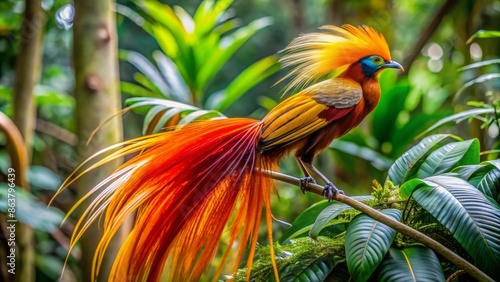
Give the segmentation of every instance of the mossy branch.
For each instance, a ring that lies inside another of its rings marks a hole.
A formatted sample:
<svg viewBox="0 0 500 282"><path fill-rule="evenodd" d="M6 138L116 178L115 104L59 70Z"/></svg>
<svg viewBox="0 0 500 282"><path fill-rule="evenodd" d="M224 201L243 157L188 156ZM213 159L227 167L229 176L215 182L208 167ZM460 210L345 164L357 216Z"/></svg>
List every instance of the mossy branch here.
<svg viewBox="0 0 500 282"><path fill-rule="evenodd" d="M414 240L423 244L430 248L466 272L472 277L479 281L495 281L472 264L438 242L422 233L390 217L385 215L369 206L342 194L336 194L334 200L344 203L382 223L411 238ZM300 181L298 178L272 171L267 171L263 173L269 174L270 177L276 180L288 183L300 187ZM306 186L310 192L320 195L322 195L324 187L320 185L310 183Z"/></svg>

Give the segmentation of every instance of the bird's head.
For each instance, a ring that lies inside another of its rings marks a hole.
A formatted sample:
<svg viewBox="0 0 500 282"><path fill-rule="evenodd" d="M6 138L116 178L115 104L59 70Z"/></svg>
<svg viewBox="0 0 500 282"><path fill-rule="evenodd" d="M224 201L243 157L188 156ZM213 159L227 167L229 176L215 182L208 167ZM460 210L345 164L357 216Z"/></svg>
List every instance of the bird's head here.
<svg viewBox="0 0 500 282"><path fill-rule="evenodd" d="M350 25L343 25L342 27L332 26L324 26L320 28L322 32L304 34L294 39L284 50L285 54L281 60L283 67L294 67L284 79L291 77L292 79L285 91L295 88L300 88L310 83L318 80L334 72L345 70L351 65L360 64L364 76L369 77L375 76L382 70L386 68L396 68L403 69L399 63L392 61L389 49L384 37L373 28L366 26L361 26L357 27Z"/></svg>
<svg viewBox="0 0 500 282"><path fill-rule="evenodd" d="M398 63L394 61L391 60L387 61L385 59L378 55L369 55L371 56L364 57L360 60L359 61L363 74L367 77L372 77L376 75L379 71L384 69L387 68L397 68L403 70L404 70L402 66Z"/></svg>

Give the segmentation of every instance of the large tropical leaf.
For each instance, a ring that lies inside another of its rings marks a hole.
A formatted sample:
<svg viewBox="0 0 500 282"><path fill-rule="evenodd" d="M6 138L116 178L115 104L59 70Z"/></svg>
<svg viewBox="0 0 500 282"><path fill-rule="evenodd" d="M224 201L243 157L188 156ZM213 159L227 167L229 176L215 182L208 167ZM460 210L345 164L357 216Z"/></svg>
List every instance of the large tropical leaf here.
<svg viewBox="0 0 500 282"><path fill-rule="evenodd" d="M449 143L432 152L425 160L420 167L416 176L419 178L425 178L430 176L437 175L447 172L458 166L463 165L478 164L479 162L480 145L478 139L472 139L466 141Z"/></svg>
<svg viewBox="0 0 500 282"><path fill-rule="evenodd" d="M395 230L361 213L353 219L349 225L347 231L345 238L345 244L346 258L349 272L355 281L367 281L385 256L396 235ZM398 209L386 209L381 212L399 221L402 214Z"/></svg>
<svg viewBox="0 0 500 282"><path fill-rule="evenodd" d="M500 262L500 210L491 204L491 203L482 193L467 182L458 178L447 176L433 176L424 180L414 179L404 184L401 189L406 194L413 192L413 197L420 205L440 222L445 227L451 232L454 237L470 255L474 260L476 265L495 279L500 280L500 273L498 269Z"/></svg>
<svg viewBox="0 0 500 282"><path fill-rule="evenodd" d="M494 164L498 161L488 161L482 163L478 165L468 165L459 167L453 170L451 175L458 177L467 181L482 192L486 196L494 200L496 204L500 204L500 169Z"/></svg>
<svg viewBox="0 0 500 282"><path fill-rule="evenodd" d="M418 245L399 250L394 248L391 248L380 265L379 269L378 280L382 282L393 282L441 281L446 281L438 259L434 252L426 247Z"/></svg>
<svg viewBox="0 0 500 282"><path fill-rule="evenodd" d="M317 238L322 230L329 225L331 221L335 219L338 215L344 211L352 209L352 207L342 203L333 201L333 203L323 209L314 222L309 233L309 236L314 239ZM351 197L359 201L369 200L373 198L370 196L355 196Z"/></svg>
<svg viewBox="0 0 500 282"><path fill-rule="evenodd" d="M424 161L427 155L442 141L446 138L452 136L447 134L439 134L435 135L432 135L423 139L416 145L410 149L394 162L394 163L389 169L388 175L388 179L392 181L396 185L400 185L406 181L414 177L421 165Z"/></svg>
<svg viewBox="0 0 500 282"><path fill-rule="evenodd" d="M496 202L500 204L500 160L494 160L488 161L483 163L485 167L485 169L473 174L469 182L476 181L480 180L477 185L475 185L478 189L486 195L496 200Z"/></svg>
<svg viewBox="0 0 500 282"><path fill-rule="evenodd" d="M468 165L460 166L454 169L449 173L445 174L447 175L461 178L462 179L467 180L478 170L484 167L484 165L478 164L476 165Z"/></svg>

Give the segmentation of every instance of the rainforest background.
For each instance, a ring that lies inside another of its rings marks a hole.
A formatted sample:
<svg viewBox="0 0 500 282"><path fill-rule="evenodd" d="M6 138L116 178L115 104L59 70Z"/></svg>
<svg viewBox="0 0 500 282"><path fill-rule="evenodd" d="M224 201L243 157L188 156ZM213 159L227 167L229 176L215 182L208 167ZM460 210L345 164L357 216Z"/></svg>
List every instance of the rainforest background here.
<svg viewBox="0 0 500 282"><path fill-rule="evenodd" d="M77 198L76 185L72 185L47 208L47 204L64 179L85 159L98 149L120 141L161 130L164 126L220 116L261 118L282 99L285 82L277 83L288 71L279 68L279 53L297 34L314 31L322 25L366 24L375 28L387 38L394 59L404 65L405 73L386 71L380 77L382 96L379 106L357 129L333 143L329 149L317 158L317 167L349 195L364 195L372 192L373 179L383 183L392 164L422 137L437 133L452 133L466 140L477 137L482 152L481 161L497 159L499 127L496 110L499 106L500 72L500 0L416 0L400 1L360 0L349 1L329 0L255 0L216 1L227 3L219 12L224 15L210 19L209 14L195 16L202 7L208 7L212 1L189 0L179 1L125 1L93 0L70 1L54 0L3 0L0 4L0 112L4 113L0 137L0 181L1 239L0 276L3 281L13 281L8 271L8 200L9 168L15 168L16 196L16 241L19 247L16 251L17 281L56 281L61 274L74 224L73 215L60 227L63 218ZM304 194L296 187L279 183L272 210L277 220L273 226L275 239L282 237L300 213L323 198L309 193ZM107 36L79 26L90 26L99 21L116 23L116 50L97 50L104 59L96 60L91 50L95 40ZM78 245L69 257L62 281L77 281L85 276L78 264L86 255ZM280 165L284 173L300 177L300 170L291 156ZM85 99L90 86L108 93L101 101ZM104 72L104 80L82 81L85 72ZM125 106L137 106L133 110L107 121ZM179 56L178 49L194 53L192 57ZM23 143L13 135L16 127L24 137ZM179 107L167 101L178 101L194 107ZM91 187L96 179L84 180L80 185ZM81 22L74 22L75 9L81 13ZM108 175L112 168L94 174L101 177ZM268 244L263 229L262 244ZM102 103L110 104L103 113ZM94 132L105 121L105 126Z"/></svg>

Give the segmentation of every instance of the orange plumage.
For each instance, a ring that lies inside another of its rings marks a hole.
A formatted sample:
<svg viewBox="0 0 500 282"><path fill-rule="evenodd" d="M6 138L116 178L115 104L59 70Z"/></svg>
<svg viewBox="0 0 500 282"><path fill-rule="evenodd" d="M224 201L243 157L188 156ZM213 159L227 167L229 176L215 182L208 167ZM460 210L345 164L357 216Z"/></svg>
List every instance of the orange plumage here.
<svg viewBox="0 0 500 282"><path fill-rule="evenodd" d="M96 251L93 277L97 276L103 255L112 237L128 215L137 211L134 228L128 236L115 261L110 278L114 281L120 281L124 278L135 281L197 281L215 255L223 230L227 228L229 241L220 265L226 262L230 252L235 252L237 258L232 269L236 271L247 247L249 246L247 268L251 269L261 215L264 206L275 276L279 279L272 246L270 196L274 182L262 174L261 170L277 170L279 159L293 150L306 176L305 181L312 181L308 171L316 173L327 185L326 197L339 191L311 164L314 157L328 146L332 140L346 133L358 124L377 104L380 92L377 79L379 70L389 67L402 67L391 60L389 50L382 35L368 27L347 26L340 27L325 26L326 33L307 34L297 38L287 47L283 65L295 67L288 76L293 77L290 87L300 86L316 80L338 69L344 70L339 76L315 84L282 102L261 121L239 118L202 121L188 125L179 130L165 132L128 141L103 151L116 151L95 164L92 169L109 161L133 153L142 152L123 165L88 194L98 193L96 200L90 205L78 222L71 243L72 248L92 221L104 213L104 235ZM219 265L214 280L222 273ZM76 203L75 208L84 201L86 197ZM74 179L65 183L63 187L69 185Z"/></svg>

